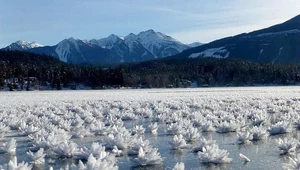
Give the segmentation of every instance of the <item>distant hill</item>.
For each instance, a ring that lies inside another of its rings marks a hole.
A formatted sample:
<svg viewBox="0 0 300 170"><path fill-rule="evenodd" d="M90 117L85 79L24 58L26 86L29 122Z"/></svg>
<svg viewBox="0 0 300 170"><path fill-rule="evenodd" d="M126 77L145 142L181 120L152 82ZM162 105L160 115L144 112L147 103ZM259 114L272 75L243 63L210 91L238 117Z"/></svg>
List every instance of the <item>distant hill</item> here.
<svg viewBox="0 0 300 170"><path fill-rule="evenodd" d="M271 27L256 31L242 34L217 40L207 44L193 48L188 49L183 51L183 52L171 57L178 57L195 58L200 57L205 58L209 57L220 58L235 58L253 61L272 63L300 63L300 15L299 15L281 24L276 25Z"/></svg>

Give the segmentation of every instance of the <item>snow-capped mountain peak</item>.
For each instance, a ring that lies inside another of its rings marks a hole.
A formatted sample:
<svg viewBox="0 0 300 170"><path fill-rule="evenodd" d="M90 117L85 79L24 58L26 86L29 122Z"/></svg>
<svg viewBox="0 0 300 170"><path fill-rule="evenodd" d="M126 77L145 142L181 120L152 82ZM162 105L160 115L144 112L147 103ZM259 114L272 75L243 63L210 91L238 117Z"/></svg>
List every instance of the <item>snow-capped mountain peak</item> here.
<svg viewBox="0 0 300 170"><path fill-rule="evenodd" d="M81 47L83 44L88 45L90 45L82 40L73 38L74 37L70 37L70 38L62 40L61 42L56 45L55 51L58 57L61 61L67 62L71 59L69 58L76 55L82 56L83 60L84 59L83 55L81 53Z"/></svg>
<svg viewBox="0 0 300 170"><path fill-rule="evenodd" d="M42 47L44 46L40 44L35 42L29 42L21 40L17 41L16 43L25 47L30 48Z"/></svg>
<svg viewBox="0 0 300 170"><path fill-rule="evenodd" d="M44 46L40 44L35 42L29 42L21 40L17 41L6 47L5 49L14 50L22 50L20 51L32 49L33 48L42 47Z"/></svg>
<svg viewBox="0 0 300 170"><path fill-rule="evenodd" d="M102 38L98 40L97 39L93 39L89 41L92 44L100 46L100 47L110 49L114 47L114 45L119 43L123 41L123 37L118 36L114 34L111 34L111 35L105 38Z"/></svg>
<svg viewBox="0 0 300 170"><path fill-rule="evenodd" d="M112 34L107 38L110 39L110 40L115 42L121 39L120 36L114 35L116 34Z"/></svg>
<svg viewBox="0 0 300 170"><path fill-rule="evenodd" d="M68 61L68 58L71 52L70 47L70 42L74 41L71 39L73 38L67 38L69 39L65 39L59 43L58 42L56 49L55 47L55 52L56 52L60 60L66 62Z"/></svg>
<svg viewBox="0 0 300 170"><path fill-rule="evenodd" d="M160 32L156 32L152 29L146 31L144 31L138 34L137 36L141 38L150 38L154 40L158 40L171 41L175 41L179 42L179 41L175 39Z"/></svg>
<svg viewBox="0 0 300 170"><path fill-rule="evenodd" d="M134 39L137 35L136 35L132 33L130 33L130 34L124 37L124 40L130 39Z"/></svg>
<svg viewBox="0 0 300 170"><path fill-rule="evenodd" d="M140 33L136 36L136 38L145 48L151 52L154 56L159 58L168 56L173 55L182 51L188 48L185 44L183 44L180 42L171 37L159 32L155 32L154 30L150 29L151 30L144 31Z"/></svg>
<svg viewBox="0 0 300 170"><path fill-rule="evenodd" d="M140 36L151 37L158 37L157 33L153 30L151 29L149 30L140 32L137 36L142 37Z"/></svg>
<svg viewBox="0 0 300 170"><path fill-rule="evenodd" d="M70 37L66 40L72 41L76 41L77 39L74 38L74 37Z"/></svg>
<svg viewBox="0 0 300 170"><path fill-rule="evenodd" d="M146 33L155 34L156 32L152 29L150 29L148 30L141 32L144 33L142 32Z"/></svg>

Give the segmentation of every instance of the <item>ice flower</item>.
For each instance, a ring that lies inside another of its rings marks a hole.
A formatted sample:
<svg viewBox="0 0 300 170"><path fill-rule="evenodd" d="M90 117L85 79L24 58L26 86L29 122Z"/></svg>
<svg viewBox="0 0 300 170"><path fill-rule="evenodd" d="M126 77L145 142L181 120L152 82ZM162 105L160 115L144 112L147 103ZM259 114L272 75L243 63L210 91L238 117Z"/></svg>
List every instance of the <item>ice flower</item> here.
<svg viewBox="0 0 300 170"><path fill-rule="evenodd" d="M112 151L113 155L114 153L116 157L124 156L123 155L123 151L118 149L117 146L114 146Z"/></svg>
<svg viewBox="0 0 300 170"><path fill-rule="evenodd" d="M285 138L283 139L278 139L279 150L281 151L281 154L285 154L295 152L299 143L296 139L292 138L291 139Z"/></svg>
<svg viewBox="0 0 300 170"><path fill-rule="evenodd" d="M52 151L59 157L66 158L70 158L74 156L78 151L78 147L76 143L72 142L69 142L65 141L52 148Z"/></svg>
<svg viewBox="0 0 300 170"><path fill-rule="evenodd" d="M145 130L142 125L138 126L140 125L136 125L132 130L132 135L136 135L135 134L139 135L143 135L145 131Z"/></svg>
<svg viewBox="0 0 300 170"><path fill-rule="evenodd" d="M87 160L90 155L92 155L96 158L100 158L99 157L104 155L106 153L105 150L105 146L103 146L97 142L96 144L95 142L93 143L92 144L90 148L83 147L85 148L80 148L75 154L76 157L80 159L84 159Z"/></svg>
<svg viewBox="0 0 300 170"><path fill-rule="evenodd" d="M127 121L134 120L138 118L135 114L127 112L126 112L122 115L121 120L123 121Z"/></svg>
<svg viewBox="0 0 300 170"><path fill-rule="evenodd" d="M32 165L28 165L30 164L24 162L18 163L17 162L17 158L15 155L12 160L11 159L7 165L7 170L30 170L32 169Z"/></svg>
<svg viewBox="0 0 300 170"><path fill-rule="evenodd" d="M140 137L136 139L133 139L133 141L128 152L129 155L138 155L139 151L140 148L142 147L144 151L145 152L149 151L153 148L150 145L150 144L149 140L144 140L142 139L144 138Z"/></svg>
<svg viewBox="0 0 300 170"><path fill-rule="evenodd" d="M17 116L15 117L14 118L9 120L9 125L12 130L14 130L19 129L20 125L20 122L22 118L20 118Z"/></svg>
<svg viewBox="0 0 300 170"><path fill-rule="evenodd" d="M251 136L250 140L253 141L263 140L266 139L268 135L266 129L263 127L259 126L259 127L256 126L254 127L250 129L249 128L249 132Z"/></svg>
<svg viewBox="0 0 300 170"><path fill-rule="evenodd" d="M199 143L197 147L193 148L193 152L198 153L200 150L202 153L203 149L203 148L208 147L206 146L216 144L216 141L214 140L206 140L205 138L201 137L199 141Z"/></svg>
<svg viewBox="0 0 300 170"><path fill-rule="evenodd" d="M187 145L186 142L182 135L180 134L178 135L176 135L174 136L172 141L170 142L169 142L171 146L172 149L185 149L189 147L188 143Z"/></svg>
<svg viewBox="0 0 300 170"><path fill-rule="evenodd" d="M173 135L181 134L183 129L182 125L177 123L173 123L169 125L167 131L168 134Z"/></svg>
<svg viewBox="0 0 300 170"><path fill-rule="evenodd" d="M176 163L176 164L172 170L184 170L185 168L184 163L180 162L181 163Z"/></svg>
<svg viewBox="0 0 300 170"><path fill-rule="evenodd" d="M232 159L228 157L229 155L229 154L226 150L222 150L215 144L211 145L207 145L205 148L204 146L201 153L199 150L198 155L201 163L209 164L208 163L218 164L227 163L233 162L232 161Z"/></svg>
<svg viewBox="0 0 300 170"><path fill-rule="evenodd" d="M117 133L119 134L112 135L114 134L109 134L105 140L103 141L106 147L112 149L113 149L114 146L116 146L120 149L123 150L128 148L131 144L132 137L125 134Z"/></svg>
<svg viewBox="0 0 300 170"><path fill-rule="evenodd" d="M75 156L81 159L85 159L86 160L91 156L97 159L105 160L111 162L115 162L115 156L113 154L109 154L111 153L105 151L105 147L98 143L93 143L90 148L91 149L84 148L82 151L82 149L78 152L76 152ZM86 152L81 152L84 151ZM91 155L88 155L89 154Z"/></svg>
<svg viewBox="0 0 300 170"><path fill-rule="evenodd" d="M255 114L252 120L251 124L254 126L260 126L261 125L268 120L267 114L263 113L259 113Z"/></svg>
<svg viewBox="0 0 300 170"><path fill-rule="evenodd" d="M252 136L249 131L245 131L247 132L238 132L237 135L237 143L240 144L245 144L249 143L252 139Z"/></svg>
<svg viewBox="0 0 300 170"><path fill-rule="evenodd" d="M84 123L84 119L83 121L78 115L73 121L72 119L71 125L72 127L77 128L82 127Z"/></svg>
<svg viewBox="0 0 300 170"><path fill-rule="evenodd" d="M190 142L195 141L200 137L200 133L199 133L198 129L191 127L189 128L184 132L184 136L187 141Z"/></svg>
<svg viewBox="0 0 300 170"><path fill-rule="evenodd" d="M44 150L45 149L41 148L35 153L34 153L30 151L27 152L27 154L30 158L34 164L44 164L45 160L44 158L46 154L44 154Z"/></svg>
<svg viewBox="0 0 300 170"><path fill-rule="evenodd" d="M137 108L139 109L135 110L135 114L138 115L143 118L147 118L151 117L152 113L152 110L144 108Z"/></svg>
<svg viewBox="0 0 300 170"><path fill-rule="evenodd" d="M156 121L155 123L153 123L149 124L148 129L149 127L149 131L153 134L156 134L158 129L158 125Z"/></svg>
<svg viewBox="0 0 300 170"><path fill-rule="evenodd" d="M234 122L222 122L218 124L216 128L216 131L219 133L223 133L236 132L238 128L238 125Z"/></svg>
<svg viewBox="0 0 300 170"><path fill-rule="evenodd" d="M298 118L299 119L295 120L294 125L297 130L300 130L300 119Z"/></svg>
<svg viewBox="0 0 300 170"><path fill-rule="evenodd" d="M115 162L112 162L108 160L100 158L96 158L92 155L90 155L85 165L80 159L77 167L73 165L72 169L81 170L118 170L118 168L119 167L115 166Z"/></svg>
<svg viewBox="0 0 300 170"><path fill-rule="evenodd" d="M66 131L70 131L72 127L72 121L70 120L63 120L61 119L58 125L60 128L65 130Z"/></svg>
<svg viewBox="0 0 300 170"><path fill-rule="evenodd" d="M16 151L16 140L12 138L11 140L3 144L4 145L0 148L0 152L9 154L10 155L15 155Z"/></svg>
<svg viewBox="0 0 300 170"><path fill-rule="evenodd" d="M79 138L83 139L82 138L89 136L92 136L92 133L89 131L90 130L82 126L79 127L75 128L74 127L73 133L73 137Z"/></svg>
<svg viewBox="0 0 300 170"><path fill-rule="evenodd" d="M6 133L9 132L10 128L4 124L5 123L0 122L0 138L3 138Z"/></svg>
<svg viewBox="0 0 300 170"><path fill-rule="evenodd" d="M92 143L91 147L90 148L90 152L93 156L97 158L101 157L101 154L103 157L103 152L105 152L105 146L103 146L97 142L98 143Z"/></svg>
<svg viewBox="0 0 300 170"><path fill-rule="evenodd" d="M280 122L278 122L270 127L268 130L268 131L270 134L271 135L275 135L287 133L292 132L292 128L290 123L288 122L278 121Z"/></svg>
<svg viewBox="0 0 300 170"><path fill-rule="evenodd" d="M152 121L161 122L166 122L167 116L166 114L160 114L158 115L157 115L152 118L154 120Z"/></svg>
<svg viewBox="0 0 300 170"><path fill-rule="evenodd" d="M32 135L28 136L33 140L35 147L36 148L42 148L47 149L56 147L57 145L66 141L69 141L71 137L71 135L70 135L65 132L55 131L50 133L50 134L46 132L42 131L39 132L43 132L39 135L41 136L36 136Z"/></svg>
<svg viewBox="0 0 300 170"><path fill-rule="evenodd" d="M41 129L37 127L32 125L33 124L29 125L25 125L27 124L24 122L22 122L19 128L19 130L21 130L23 134L24 135L28 135L34 133L35 133Z"/></svg>
<svg viewBox="0 0 300 170"><path fill-rule="evenodd" d="M96 135L100 135L104 136L102 135L107 135L107 133L105 125L102 121L101 121L94 123L90 125L90 128L91 132L95 134Z"/></svg>
<svg viewBox="0 0 300 170"><path fill-rule="evenodd" d="M157 149L152 149L152 150L148 152L144 152L143 148L142 147L139 149L139 153L137 157L138 158L133 159L133 160L136 164L141 166L154 165L161 164L162 162L162 157L161 159L159 152L158 154Z"/></svg>
<svg viewBox="0 0 300 170"><path fill-rule="evenodd" d="M292 158L294 157L289 157L289 162L287 163L281 164L284 166L282 166L284 170L299 170L300 168L300 154L297 154L296 157Z"/></svg>
<svg viewBox="0 0 300 170"><path fill-rule="evenodd" d="M216 131L215 127L213 125L212 121L203 121L200 126L201 127L201 131L204 132L212 132Z"/></svg>

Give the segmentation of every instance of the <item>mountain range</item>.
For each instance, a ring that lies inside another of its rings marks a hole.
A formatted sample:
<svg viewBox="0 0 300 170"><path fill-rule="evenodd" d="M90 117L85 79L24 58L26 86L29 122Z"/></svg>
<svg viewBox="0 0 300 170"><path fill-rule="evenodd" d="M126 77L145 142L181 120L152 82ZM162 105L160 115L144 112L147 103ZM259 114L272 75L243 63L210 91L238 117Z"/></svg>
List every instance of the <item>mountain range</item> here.
<svg viewBox="0 0 300 170"><path fill-rule="evenodd" d="M299 15L283 23L259 30L248 33L245 33L230 37L225 38L200 46L188 49L172 57L176 58L180 57L195 58L199 57L230 58L236 58L250 61L272 63L300 63L300 15Z"/></svg>
<svg viewBox="0 0 300 170"><path fill-rule="evenodd" d="M179 53L186 49L200 45L203 45L200 43L184 44L173 38L162 33L151 30L141 32L137 35L132 33L124 37L118 36L113 34L106 38L87 40L83 40L72 38L65 39L53 46L44 46L34 42L18 41L4 48L7 50L21 50L41 54L47 54L67 63L78 64L89 64L93 63L104 64L115 64L127 62L137 62L171 56Z"/></svg>
<svg viewBox="0 0 300 170"><path fill-rule="evenodd" d="M113 34L106 38L87 40L83 40L71 38L65 39L53 46L43 46L37 43L33 43L22 41L18 41L4 48L10 50L23 50L40 54L47 54L67 63L78 64L114 64L146 61L154 59L159 59L168 57L173 58L196 58L200 57L205 58L209 57L218 58L236 58L255 62L278 63L300 63L300 15L299 15L283 23L249 33L245 33L221 39L205 44L198 43L184 44L169 36L153 30L144 31L137 34L132 33L124 37L118 36Z"/></svg>

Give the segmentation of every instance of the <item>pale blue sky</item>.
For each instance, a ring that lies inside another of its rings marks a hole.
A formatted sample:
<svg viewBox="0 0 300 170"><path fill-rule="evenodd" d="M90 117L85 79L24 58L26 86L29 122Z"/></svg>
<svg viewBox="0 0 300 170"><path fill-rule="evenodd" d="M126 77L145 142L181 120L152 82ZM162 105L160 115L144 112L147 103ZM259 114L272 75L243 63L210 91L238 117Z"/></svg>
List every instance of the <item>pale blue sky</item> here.
<svg viewBox="0 0 300 170"><path fill-rule="evenodd" d="M82 39L104 38L113 33L122 36L131 33L138 33L145 30L152 29L172 36L180 41L187 43L198 41L201 42L209 42L216 39L262 28L278 23L282 22L300 14L300 0L0 0L0 48L18 40L34 41L44 45L53 45L66 38L72 37Z"/></svg>

